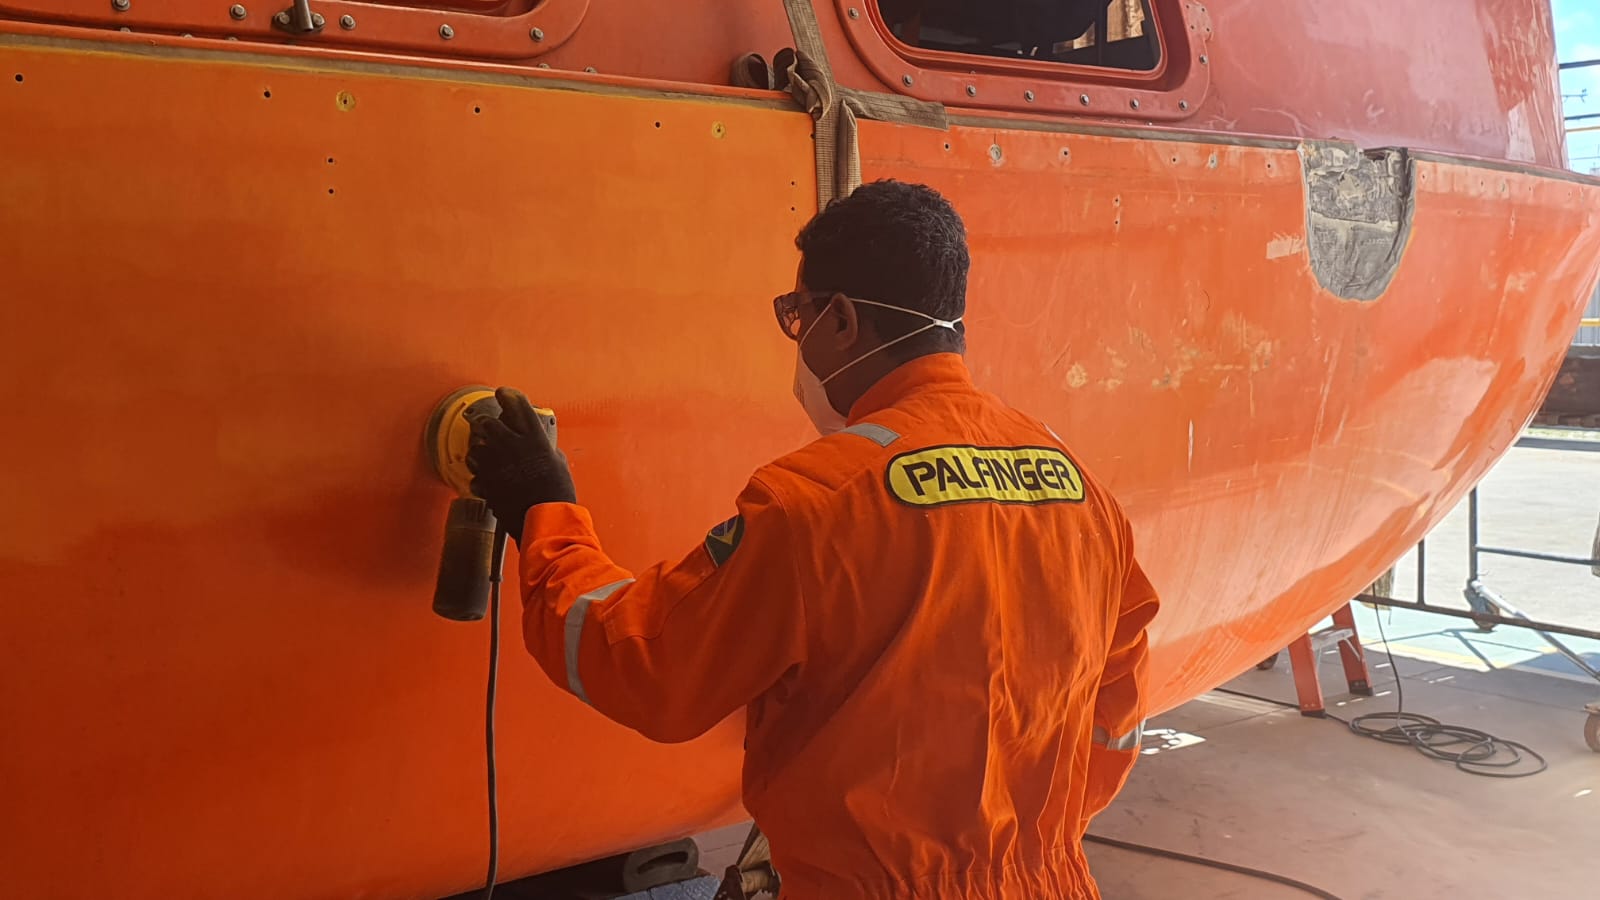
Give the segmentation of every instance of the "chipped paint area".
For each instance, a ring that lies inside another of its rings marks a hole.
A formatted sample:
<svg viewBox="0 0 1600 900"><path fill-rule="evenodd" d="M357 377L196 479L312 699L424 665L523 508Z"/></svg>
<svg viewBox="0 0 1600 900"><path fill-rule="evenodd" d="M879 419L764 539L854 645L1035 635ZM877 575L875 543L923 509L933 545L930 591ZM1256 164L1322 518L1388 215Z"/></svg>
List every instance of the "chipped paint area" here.
<svg viewBox="0 0 1600 900"><path fill-rule="evenodd" d="M1507 138L1506 156L1510 160L1531 163L1537 161L1537 152L1533 130L1528 113L1526 99L1508 111L1506 116Z"/></svg>
<svg viewBox="0 0 1600 900"><path fill-rule="evenodd" d="M1272 368L1278 354L1278 344L1267 330L1235 314L1230 314L1222 320L1217 342L1209 348L1182 346L1175 347L1162 369L1162 373L1150 382L1155 389L1176 390L1184 385L1186 377L1193 373L1203 382L1226 384L1232 373L1242 373L1248 377Z"/></svg>
<svg viewBox="0 0 1600 900"><path fill-rule="evenodd" d="M1266 260L1274 260L1300 254L1307 248L1304 236L1282 234L1278 234L1266 245Z"/></svg>
<svg viewBox="0 0 1600 900"><path fill-rule="evenodd" d="M1075 363L1069 370L1066 377L1066 384L1070 387L1075 389L1083 387L1089 380L1089 376L1084 366L1080 363Z"/></svg>

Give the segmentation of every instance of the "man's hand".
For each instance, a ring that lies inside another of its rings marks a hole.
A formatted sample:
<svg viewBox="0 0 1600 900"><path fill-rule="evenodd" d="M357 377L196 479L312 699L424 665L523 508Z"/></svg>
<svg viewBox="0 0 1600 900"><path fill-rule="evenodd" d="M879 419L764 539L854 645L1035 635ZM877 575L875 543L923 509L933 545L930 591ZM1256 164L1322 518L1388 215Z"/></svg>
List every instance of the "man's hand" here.
<svg viewBox="0 0 1600 900"><path fill-rule="evenodd" d="M486 501L500 523L520 546L522 528L529 509L536 504L555 502L576 502L575 490L565 457L551 443L531 404L520 391L503 387L495 392L502 411L498 419L484 417L473 422L467 464L474 477L471 484L472 493Z"/></svg>

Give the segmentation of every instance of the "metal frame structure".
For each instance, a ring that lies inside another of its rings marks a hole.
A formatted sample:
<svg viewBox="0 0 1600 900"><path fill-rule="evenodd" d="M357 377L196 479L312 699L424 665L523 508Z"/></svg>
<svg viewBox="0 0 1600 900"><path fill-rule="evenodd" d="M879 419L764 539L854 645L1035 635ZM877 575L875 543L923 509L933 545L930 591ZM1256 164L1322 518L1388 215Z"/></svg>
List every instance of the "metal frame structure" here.
<svg viewBox="0 0 1600 900"><path fill-rule="evenodd" d="M1479 564L1481 555L1493 555L1593 568L1600 565L1600 559L1586 559L1534 551L1482 545L1480 540L1478 491L1475 487L1469 494L1468 547L1469 563L1468 581L1462 592L1470 608L1463 610L1427 603L1426 586L1426 540L1417 544L1417 601L1411 602L1365 593L1356 597L1356 601L1395 608L1411 609L1473 621L1481 631L1488 632L1500 625L1532 630L1589 676L1600 682L1600 671L1554 636L1559 635L1600 640L1600 631L1532 619L1508 602L1483 582ZM1584 732L1585 740L1593 751L1600 752L1600 699L1584 707L1588 716Z"/></svg>

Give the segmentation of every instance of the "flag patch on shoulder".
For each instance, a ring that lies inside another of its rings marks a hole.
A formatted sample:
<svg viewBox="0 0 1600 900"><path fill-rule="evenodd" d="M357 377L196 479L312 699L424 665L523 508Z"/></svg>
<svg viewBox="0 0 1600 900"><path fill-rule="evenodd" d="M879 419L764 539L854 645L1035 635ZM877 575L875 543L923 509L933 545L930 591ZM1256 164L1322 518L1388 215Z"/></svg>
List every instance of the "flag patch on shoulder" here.
<svg viewBox="0 0 1600 900"><path fill-rule="evenodd" d="M741 542L744 532L743 516L736 516L711 529L705 540L705 547L714 565L720 567L728 560Z"/></svg>

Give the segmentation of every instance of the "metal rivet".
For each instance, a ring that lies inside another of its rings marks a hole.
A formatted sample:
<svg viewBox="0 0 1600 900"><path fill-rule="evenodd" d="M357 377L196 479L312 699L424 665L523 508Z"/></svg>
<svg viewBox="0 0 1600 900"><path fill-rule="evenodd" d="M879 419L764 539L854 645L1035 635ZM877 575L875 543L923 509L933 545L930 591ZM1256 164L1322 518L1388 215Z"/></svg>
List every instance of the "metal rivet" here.
<svg viewBox="0 0 1600 900"><path fill-rule="evenodd" d="M848 10L849 18L854 19L859 19L860 14L858 9L853 7Z"/></svg>
<svg viewBox="0 0 1600 900"><path fill-rule="evenodd" d="M1186 111L1189 109L1189 105L1188 101L1184 100L1180 100L1178 105L1181 111Z"/></svg>
<svg viewBox="0 0 1600 900"><path fill-rule="evenodd" d="M131 0L112 0L111 4L114 10L121 12L125 12L129 10L131 6Z"/></svg>
<svg viewBox="0 0 1600 900"><path fill-rule="evenodd" d="M1085 106L1089 106L1091 101L1089 95L1085 93L1086 94L1081 94L1079 99L1081 104Z"/></svg>
<svg viewBox="0 0 1600 900"><path fill-rule="evenodd" d="M903 85L909 87L913 85L914 81L913 77L908 74L902 76L902 81Z"/></svg>
<svg viewBox="0 0 1600 900"><path fill-rule="evenodd" d="M1136 98L1130 100L1130 108L1136 110L1140 109L1140 101Z"/></svg>
<svg viewBox="0 0 1600 900"><path fill-rule="evenodd" d="M973 85L967 85L965 90L969 97L975 97L977 93L977 88Z"/></svg>
<svg viewBox="0 0 1600 900"><path fill-rule="evenodd" d="M535 27L529 31L531 39L536 42L541 42L545 39L545 34L541 28Z"/></svg>
<svg viewBox="0 0 1600 900"><path fill-rule="evenodd" d="M275 23L282 26L287 26L291 20L289 13L286 11L281 11L274 16Z"/></svg>
<svg viewBox="0 0 1600 900"><path fill-rule="evenodd" d="M1204 54L1199 57L1199 61L1201 65L1207 65L1209 61L1208 56Z"/></svg>
<svg viewBox="0 0 1600 900"><path fill-rule="evenodd" d="M1035 98L1035 94L1030 90L1024 92L1024 98L1026 102L1034 102Z"/></svg>
<svg viewBox="0 0 1600 900"><path fill-rule="evenodd" d="M454 29L448 24L440 25L439 32L440 38L448 40L454 37Z"/></svg>
<svg viewBox="0 0 1600 900"><path fill-rule="evenodd" d="M246 18L248 14L246 8L240 4L235 4L230 7L229 14L235 20L242 20Z"/></svg>
<svg viewBox="0 0 1600 900"><path fill-rule="evenodd" d="M342 15L340 19L340 25L343 30L354 30L357 24L355 18L351 15Z"/></svg>
<svg viewBox="0 0 1600 900"><path fill-rule="evenodd" d="M325 19L321 13L313 13L312 18L312 23L315 28L322 28L325 24Z"/></svg>

